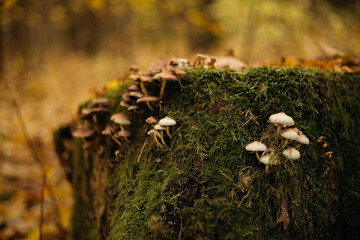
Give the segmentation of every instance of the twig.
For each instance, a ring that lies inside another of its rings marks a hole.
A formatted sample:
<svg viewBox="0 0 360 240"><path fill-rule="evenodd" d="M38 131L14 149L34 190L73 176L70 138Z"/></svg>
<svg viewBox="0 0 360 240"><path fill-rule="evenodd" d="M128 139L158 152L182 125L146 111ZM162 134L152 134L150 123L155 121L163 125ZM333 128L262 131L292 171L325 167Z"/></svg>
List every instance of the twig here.
<svg viewBox="0 0 360 240"><path fill-rule="evenodd" d="M187 187L186 189L176 195L169 199L171 200L176 198L189 189Z"/></svg>
<svg viewBox="0 0 360 240"><path fill-rule="evenodd" d="M147 143L148 139L147 137L141 149L141 151L138 157L137 162L141 161L140 160L140 158Z"/></svg>
<svg viewBox="0 0 360 240"><path fill-rule="evenodd" d="M219 172L232 182L235 182L233 180L220 170L219 171Z"/></svg>
<svg viewBox="0 0 360 240"><path fill-rule="evenodd" d="M182 216L180 216L180 221L181 219L180 225L180 229L179 233L178 240L181 240L182 228Z"/></svg>

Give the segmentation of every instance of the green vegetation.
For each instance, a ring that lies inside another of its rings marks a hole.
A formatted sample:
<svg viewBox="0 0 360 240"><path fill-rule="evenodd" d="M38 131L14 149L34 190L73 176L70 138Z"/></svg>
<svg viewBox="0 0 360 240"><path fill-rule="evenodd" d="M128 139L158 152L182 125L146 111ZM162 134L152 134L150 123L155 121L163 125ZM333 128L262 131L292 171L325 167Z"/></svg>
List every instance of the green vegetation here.
<svg viewBox="0 0 360 240"><path fill-rule="evenodd" d="M93 239L94 230L100 232L102 237L110 239L177 239L181 233L181 239L286 239L357 238L360 220L360 186L358 177L360 173L360 121L360 73L342 74L311 69L267 67L250 68L240 72L225 70L187 69L188 75L182 78L184 86L181 91L177 82L169 82L166 87L161 113L150 112L144 105L144 114L128 113L133 123L129 129L133 134L132 143L127 146L124 158L115 159L114 152L117 148L112 140L103 136L98 138L99 143L106 147L102 156L74 154L74 166L75 191L77 196L74 211L73 239ZM264 173L265 166L259 163L255 156L244 149L248 143L266 137L268 133L276 129L267 122L269 115L283 111L295 120L295 126L305 133L311 144L300 146L301 160L288 161L278 166L272 166L269 174ZM150 127L144 120L151 115L159 119L168 115L178 122L172 129L174 140L166 139L168 148L159 148L147 133ZM118 105L125 85L106 94L112 102L111 113L127 111ZM84 200L95 195L102 196L105 191L107 203L98 199L98 205ZM289 214L289 225L285 227L284 220L285 213ZM108 176L107 184L95 176ZM86 230L86 226L90 229L87 236L82 235ZM316 142L321 136L326 137L320 142ZM90 189L94 186L100 193ZM103 215L99 210L105 209ZM334 153L325 155L329 151Z"/></svg>

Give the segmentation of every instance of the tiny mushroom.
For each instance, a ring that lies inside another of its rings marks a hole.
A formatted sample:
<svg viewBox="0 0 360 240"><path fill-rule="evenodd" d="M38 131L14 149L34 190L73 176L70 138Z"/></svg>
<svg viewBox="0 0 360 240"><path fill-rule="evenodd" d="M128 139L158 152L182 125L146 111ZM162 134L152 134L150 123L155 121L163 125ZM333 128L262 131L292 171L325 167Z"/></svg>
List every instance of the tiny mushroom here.
<svg viewBox="0 0 360 240"><path fill-rule="evenodd" d="M303 134L300 135L299 134L295 140L300 143L299 145L300 147L300 144L304 144L308 145L310 142L308 138Z"/></svg>
<svg viewBox="0 0 360 240"><path fill-rule="evenodd" d="M124 113L117 113L111 116L111 120L114 121L114 122L119 124L121 129L125 129L123 127L123 125L131 125L131 121L128 118Z"/></svg>
<svg viewBox="0 0 360 240"><path fill-rule="evenodd" d="M166 118L161 119L159 122L160 125L166 127L166 131L168 136L169 136L170 139L172 139L172 135L170 134L169 127L172 126L176 125L176 121L173 119L169 117L164 117Z"/></svg>
<svg viewBox="0 0 360 240"><path fill-rule="evenodd" d="M146 88L145 87L145 83L152 83L153 81L152 77L147 75L141 75L140 78L140 86L142 91L145 96L148 95L149 95L149 94Z"/></svg>
<svg viewBox="0 0 360 240"><path fill-rule="evenodd" d="M102 131L102 135L108 135L120 146L122 146L122 143L118 140L116 139L112 133L116 131L116 127L108 125L107 125L105 129Z"/></svg>
<svg viewBox="0 0 360 240"><path fill-rule="evenodd" d="M269 121L275 125L276 127L277 125L277 131L275 132L279 133L282 125L284 127L289 126L293 126L295 123L293 119L289 116L284 113L285 112L279 112L281 113L273 114L269 117Z"/></svg>
<svg viewBox="0 0 360 240"><path fill-rule="evenodd" d="M93 99L90 105L91 108L96 107L104 107L109 105L109 101L108 98L101 97L103 98L97 98Z"/></svg>
<svg viewBox="0 0 360 240"><path fill-rule="evenodd" d="M262 152L267 150L267 149L266 145L258 141L255 141L251 143L247 145L246 145L245 149L250 152L255 152L256 154L257 159L260 160L260 158L258 152L260 151Z"/></svg>
<svg viewBox="0 0 360 240"><path fill-rule="evenodd" d="M280 133L280 135L286 139L286 140L283 146L284 147L285 147L290 139L290 141L292 140L296 140L298 138L298 134L297 134L296 130L292 129L293 128L289 128L285 130Z"/></svg>
<svg viewBox="0 0 360 240"><path fill-rule="evenodd" d="M147 105L151 111L154 111L153 107L151 106L150 102L155 102L159 101L159 98L155 96L148 96L148 95L137 99L136 103L146 102Z"/></svg>
<svg viewBox="0 0 360 240"><path fill-rule="evenodd" d="M84 118L91 117L92 117L94 123L97 124L97 114L106 114L108 111L108 109L101 107L98 107L94 108L85 108L81 109L81 113Z"/></svg>
<svg viewBox="0 0 360 240"><path fill-rule="evenodd" d="M141 93L143 92L137 91L133 91L129 93L130 98L131 97L140 98L144 96L145 95Z"/></svg>
<svg viewBox="0 0 360 240"><path fill-rule="evenodd" d="M161 135L161 140L164 146L166 146L166 143L165 143L163 135L164 135L163 132L166 131L166 127L163 126L159 124L156 124L154 127L154 129L159 131Z"/></svg>
<svg viewBox="0 0 360 240"><path fill-rule="evenodd" d="M157 137L160 137L160 133L156 130L155 129L151 129L148 133L148 135L154 136L153 137L157 145L162 148L164 146L158 141Z"/></svg>
<svg viewBox="0 0 360 240"><path fill-rule="evenodd" d="M272 153L268 153L270 154L266 154L261 157L259 161L264 164L266 165L265 172L268 173L271 171L269 169L270 165L278 165L280 164L278 160L274 154Z"/></svg>
<svg viewBox="0 0 360 240"><path fill-rule="evenodd" d="M139 91L140 90L138 86L139 85L131 85L130 87L129 85L129 90L132 91Z"/></svg>
<svg viewBox="0 0 360 240"><path fill-rule="evenodd" d="M161 86L159 98L162 99L163 97L166 84L166 81L178 81L181 87L182 85L178 78L172 74L169 70L164 69L165 70L161 70L163 71L159 73L154 75L153 78L155 80L162 80L162 84Z"/></svg>
<svg viewBox="0 0 360 240"><path fill-rule="evenodd" d="M84 140L85 142L85 138L87 138L93 135L94 135L95 131L96 130L91 129L84 125L78 125L76 130L72 132L72 136L76 138L80 138Z"/></svg>
<svg viewBox="0 0 360 240"><path fill-rule="evenodd" d="M145 121L145 122L150 124L153 125L157 123L157 120L152 116L148 117Z"/></svg>
<svg viewBox="0 0 360 240"><path fill-rule="evenodd" d="M137 113L137 109L139 109L139 107L135 105L132 105L128 107L128 111L135 111L133 112Z"/></svg>
<svg viewBox="0 0 360 240"><path fill-rule="evenodd" d="M127 142L132 142L126 137L131 137L131 132L125 129L120 130L117 134L119 134L117 135L124 138Z"/></svg>
<svg viewBox="0 0 360 240"><path fill-rule="evenodd" d="M130 105L127 101L123 100L120 102L120 106L128 108Z"/></svg>
<svg viewBox="0 0 360 240"><path fill-rule="evenodd" d="M294 148L288 148L284 150L283 153L287 158L291 160L295 160L300 158L300 152Z"/></svg>

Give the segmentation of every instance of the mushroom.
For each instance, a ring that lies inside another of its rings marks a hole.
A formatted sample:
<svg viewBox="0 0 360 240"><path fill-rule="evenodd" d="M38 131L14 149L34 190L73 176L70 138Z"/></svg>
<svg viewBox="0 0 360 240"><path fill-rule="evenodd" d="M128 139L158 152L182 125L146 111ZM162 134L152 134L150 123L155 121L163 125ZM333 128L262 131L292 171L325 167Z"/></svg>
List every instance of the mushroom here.
<svg viewBox="0 0 360 240"><path fill-rule="evenodd" d="M155 96L148 96L148 95L137 99L136 103L146 102L147 105L151 111L155 111L154 110L151 105L150 102L155 102L159 101L159 98Z"/></svg>
<svg viewBox="0 0 360 240"><path fill-rule="evenodd" d="M302 144L306 144L307 146L310 142L308 138L303 134L300 135L299 134L295 140L300 143L296 148L297 148Z"/></svg>
<svg viewBox="0 0 360 240"><path fill-rule="evenodd" d="M147 75L143 75L141 76L140 77L140 86L142 91L145 96L148 95L149 95L149 94L145 87L145 82L150 83L154 82L153 81L152 77Z"/></svg>
<svg viewBox="0 0 360 240"><path fill-rule="evenodd" d="M173 119L169 117L166 117L162 119L159 122L159 123L161 126L165 126L166 128L167 135L168 135L170 139L172 139L172 135L170 134L169 127L172 126L176 125L176 121Z"/></svg>
<svg viewBox="0 0 360 240"><path fill-rule="evenodd" d="M130 107L129 103L127 101L123 100L120 102L120 105L127 108Z"/></svg>
<svg viewBox="0 0 360 240"><path fill-rule="evenodd" d="M117 113L111 116L111 120L120 125L121 131L123 128L124 130L123 125L131 125L131 122L124 113Z"/></svg>
<svg viewBox="0 0 360 240"><path fill-rule="evenodd" d="M154 127L154 129L159 131L161 136L161 140L164 146L166 146L166 144L164 140L163 133L166 129L167 128L159 124L156 124Z"/></svg>
<svg viewBox="0 0 360 240"><path fill-rule="evenodd" d="M122 143L116 139L112 133L115 131L116 131L116 127L115 127L108 125L107 125L105 129L102 131L102 135L108 135L120 146L122 146Z"/></svg>
<svg viewBox="0 0 360 240"><path fill-rule="evenodd" d="M138 86L139 85L131 85L130 87L129 85L129 90L132 91L139 91L140 90Z"/></svg>
<svg viewBox="0 0 360 240"><path fill-rule="evenodd" d="M156 130L155 129L151 129L148 133L148 135L154 136L153 137L157 145L162 148L164 146L158 141L157 137L160 137L160 133Z"/></svg>
<svg viewBox="0 0 360 240"><path fill-rule="evenodd" d="M150 124L153 125L158 122L157 121L154 117L153 117L152 116L148 117L145 121L145 122Z"/></svg>
<svg viewBox="0 0 360 240"><path fill-rule="evenodd" d="M277 129L276 133L279 133L282 125L284 127L289 126L293 126L295 124L293 119L289 116L284 113L285 112L279 112L281 113L273 114L269 117L269 121L275 125L276 127L277 125Z"/></svg>
<svg viewBox="0 0 360 240"><path fill-rule="evenodd" d="M132 105L128 107L128 111L135 111L133 112L137 113L137 109L139 109L139 107L135 105Z"/></svg>
<svg viewBox="0 0 360 240"><path fill-rule="evenodd" d="M280 135L286 139L285 144L284 142L283 148L287 145L288 141L295 140L297 139L298 135L296 131L297 130L291 129L293 128L289 128L285 130L280 133Z"/></svg>
<svg viewBox="0 0 360 240"><path fill-rule="evenodd" d="M166 84L166 81L178 81L181 87L182 85L179 79L175 76L168 70L164 69L165 70L161 70L163 71L159 73L154 75L153 78L155 80L162 80L162 84L161 86L159 98L162 99L163 97L164 92Z"/></svg>
<svg viewBox="0 0 360 240"><path fill-rule="evenodd" d="M123 137L127 142L132 142L128 139L126 138L131 136L131 132L125 129L123 129L117 133L119 137Z"/></svg>
<svg viewBox="0 0 360 240"><path fill-rule="evenodd" d="M99 107L104 107L109 105L109 101L108 98L96 98L94 99L93 99L90 105L90 108Z"/></svg>
<svg viewBox="0 0 360 240"><path fill-rule="evenodd" d="M104 114L108 112L108 109L101 107L97 107L95 108L85 108L81 109L81 114L84 116L81 116L85 118L88 117L92 117L95 124L97 124L97 119L96 114Z"/></svg>
<svg viewBox="0 0 360 240"><path fill-rule="evenodd" d="M294 148L288 148L284 150L283 149L283 153L288 159L292 160L295 160L300 158L300 152Z"/></svg>
<svg viewBox="0 0 360 240"><path fill-rule="evenodd" d="M256 154L257 159L260 160L260 158L258 152L261 151L266 151L267 149L266 145L265 145L262 143L258 141L255 141L251 143L247 145L246 145L245 149L250 152L255 152Z"/></svg>
<svg viewBox="0 0 360 240"><path fill-rule="evenodd" d="M144 94L142 92L138 91L133 91L129 93L130 98L131 97L140 98L144 96Z"/></svg>
<svg viewBox="0 0 360 240"><path fill-rule="evenodd" d="M131 93L127 92L122 94L122 99L127 102L130 102L131 101L130 94Z"/></svg>
<svg viewBox="0 0 360 240"><path fill-rule="evenodd" d="M94 135L95 131L96 130L91 129L84 125L80 124L81 125L78 125L76 130L72 132L72 136L76 138L82 138L85 142L85 138L89 137L93 135Z"/></svg>
<svg viewBox="0 0 360 240"><path fill-rule="evenodd" d="M266 173L269 173L270 171L270 165L279 165L280 163L276 156L272 153L268 153L270 154L266 154L262 156L262 157L258 160L262 163L266 165L265 170Z"/></svg>

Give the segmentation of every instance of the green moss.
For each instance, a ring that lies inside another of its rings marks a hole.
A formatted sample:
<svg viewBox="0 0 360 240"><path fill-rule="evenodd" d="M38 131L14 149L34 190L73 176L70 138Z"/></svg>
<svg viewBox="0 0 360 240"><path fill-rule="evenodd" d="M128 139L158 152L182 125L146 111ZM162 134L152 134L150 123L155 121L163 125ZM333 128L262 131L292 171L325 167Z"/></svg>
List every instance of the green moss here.
<svg viewBox="0 0 360 240"><path fill-rule="evenodd" d="M353 238L358 237L360 200L359 194L360 152L359 148L360 82L360 73L341 74L311 69L263 67L247 69L241 72L222 70L189 69L187 76L182 79L185 87L180 90L177 82L167 84L162 111L156 118L170 116L177 121L172 142L167 138L168 148L160 149L146 134L148 127L143 121L152 114L147 109L142 115L130 114L133 124L130 129L135 135L123 158L112 167L108 183L108 206L105 215L111 215L110 228L106 235L110 239L177 239L180 233L183 239L284 239ZM282 111L293 117L297 127L307 135L312 143L300 147L301 159L297 161L290 161L272 168L271 174L265 174L263 165L259 164L254 155L245 151L246 144L262 138L266 140L270 132L275 130L267 122L270 115ZM112 98L112 112L125 111L118 105L123 90L116 90L107 94ZM277 223L282 204L287 207L290 219L286 230L282 222ZM331 159L325 156L326 151L334 151ZM319 136L325 136L324 142L316 143ZM111 149L104 154L114 159ZM322 147L326 141L327 147Z"/></svg>

